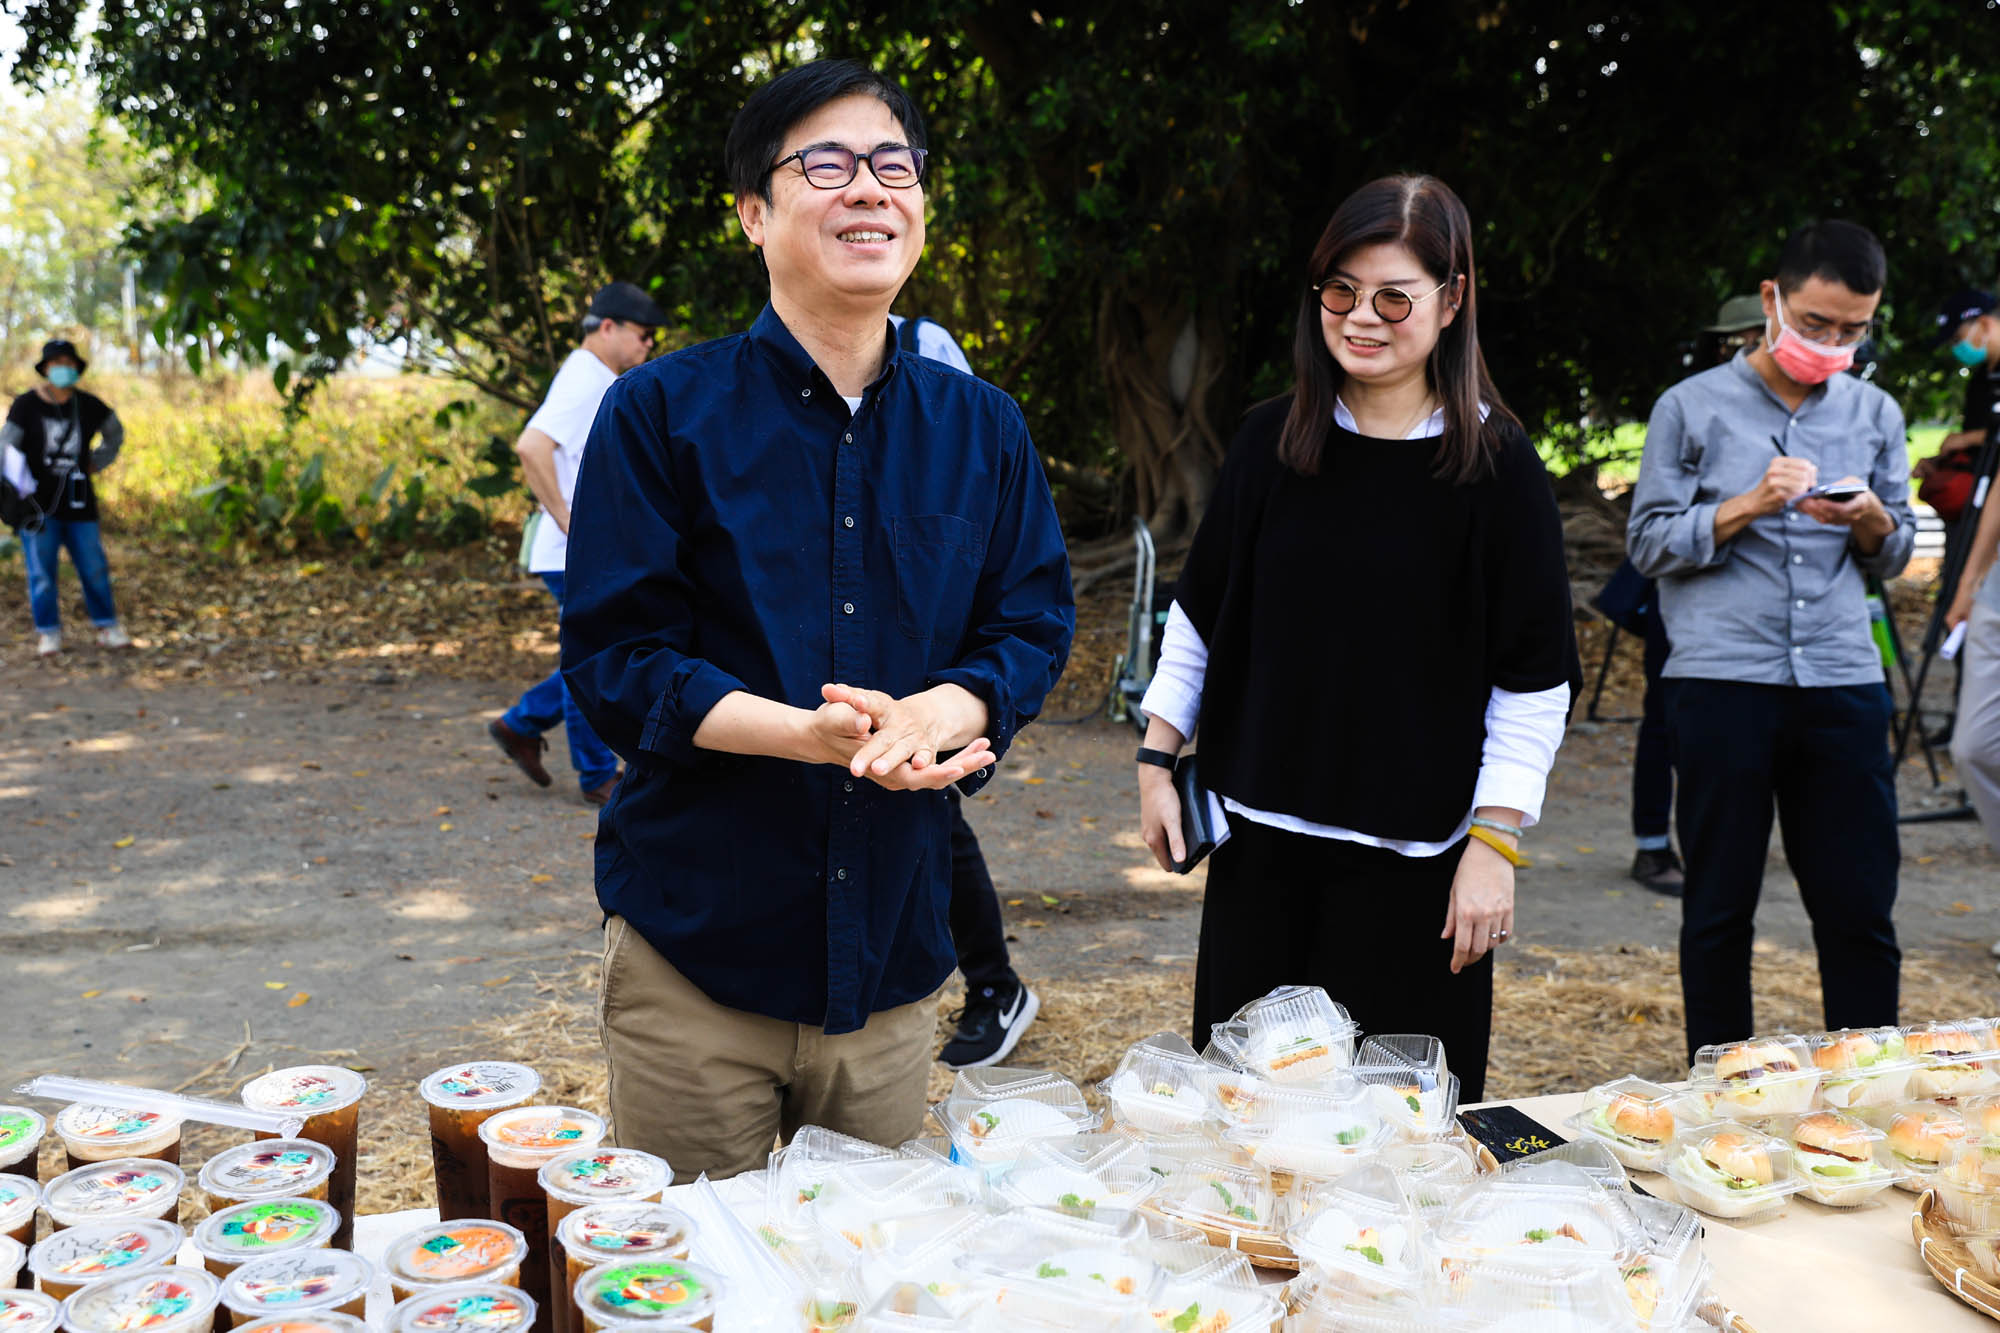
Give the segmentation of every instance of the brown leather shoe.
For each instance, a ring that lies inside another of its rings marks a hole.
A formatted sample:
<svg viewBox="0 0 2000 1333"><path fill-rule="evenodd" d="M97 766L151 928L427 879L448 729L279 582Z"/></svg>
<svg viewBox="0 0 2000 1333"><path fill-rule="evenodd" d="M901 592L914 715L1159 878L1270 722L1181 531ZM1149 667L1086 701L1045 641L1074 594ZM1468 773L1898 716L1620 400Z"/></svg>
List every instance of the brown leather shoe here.
<svg viewBox="0 0 2000 1333"><path fill-rule="evenodd" d="M522 736L506 726L503 721L496 719L488 724L488 734L500 749L525 774L539 786L548 787L552 782L551 776L542 763L540 756L547 748L546 738Z"/></svg>
<svg viewBox="0 0 2000 1333"><path fill-rule="evenodd" d="M583 791L583 797L588 804L601 807L608 801L622 776L622 772L615 775L596 788Z"/></svg>

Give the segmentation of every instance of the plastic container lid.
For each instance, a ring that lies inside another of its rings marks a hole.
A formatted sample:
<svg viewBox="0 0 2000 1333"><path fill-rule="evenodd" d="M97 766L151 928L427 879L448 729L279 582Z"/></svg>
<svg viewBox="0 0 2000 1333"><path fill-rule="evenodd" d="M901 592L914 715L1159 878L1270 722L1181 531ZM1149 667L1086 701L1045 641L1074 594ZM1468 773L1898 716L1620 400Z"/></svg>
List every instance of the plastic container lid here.
<svg viewBox="0 0 2000 1333"><path fill-rule="evenodd" d="M342 1214L326 1201L298 1198L246 1202L215 1212L197 1226L192 1238L200 1254L219 1263L235 1265L270 1254L325 1246L339 1226Z"/></svg>
<svg viewBox="0 0 2000 1333"><path fill-rule="evenodd" d="M134 1151L164 1147L178 1136L181 1124L178 1118L163 1112L126 1107L72 1104L57 1114L55 1125L58 1135L66 1140L86 1145L94 1152L109 1152L119 1149Z"/></svg>
<svg viewBox="0 0 2000 1333"><path fill-rule="evenodd" d="M1835 1109L1888 1105L1908 1099L1911 1080L1921 1063L1909 1055L1903 1030L1894 1026L1868 1029L1842 1029L1812 1034L1804 1038L1814 1065L1822 1071L1823 1079L1819 1092L1822 1105Z"/></svg>
<svg viewBox="0 0 2000 1333"><path fill-rule="evenodd" d="M1580 1110L1563 1123L1574 1134L1587 1136L1602 1144L1625 1167L1641 1171L1661 1171L1669 1155L1679 1121L1676 1109L1682 1095L1650 1081L1628 1076L1588 1089Z"/></svg>
<svg viewBox="0 0 2000 1333"><path fill-rule="evenodd" d="M1211 1330L1234 1329L1257 1331L1281 1328L1286 1309L1273 1291L1219 1282L1197 1283L1168 1279L1146 1306L1152 1321L1160 1329Z"/></svg>
<svg viewBox="0 0 2000 1333"><path fill-rule="evenodd" d="M1967 1125L1960 1115L1931 1103L1917 1102L1884 1109L1876 1113L1875 1123L1885 1131L1889 1165L1919 1176L1926 1176L1940 1169L1952 1142L1968 1137Z"/></svg>
<svg viewBox="0 0 2000 1333"><path fill-rule="evenodd" d="M1179 1133L1214 1116L1211 1094L1213 1070L1178 1033L1165 1032L1146 1038L1128 1049L1110 1078L1096 1086L1109 1103L1118 1122L1148 1133Z"/></svg>
<svg viewBox="0 0 2000 1333"><path fill-rule="evenodd" d="M961 1170L933 1161L898 1155L830 1167L806 1214L836 1253L839 1241L859 1249L864 1231L885 1220L949 1208L966 1208L978 1200L978 1183Z"/></svg>
<svg viewBox="0 0 2000 1333"><path fill-rule="evenodd" d="M608 1128L602 1117L578 1108L550 1105L535 1105L499 1111L481 1123L478 1131L490 1154L499 1153L538 1165L552 1158L597 1146Z"/></svg>
<svg viewBox="0 0 2000 1333"><path fill-rule="evenodd" d="M1441 1040L1433 1036L1418 1034L1377 1034L1364 1039L1353 1063L1361 1066L1412 1067L1429 1072L1431 1084L1442 1083L1449 1074L1446 1050Z"/></svg>
<svg viewBox="0 0 2000 1333"><path fill-rule="evenodd" d="M543 1084L540 1074L529 1066L503 1061L476 1061L448 1066L429 1075L419 1085L420 1096L430 1105L447 1108L469 1110L512 1105L537 1093Z"/></svg>
<svg viewBox="0 0 2000 1333"><path fill-rule="evenodd" d="M7 1333L51 1333L57 1327L60 1316L60 1303L50 1296L31 1290L0 1289L0 1329L5 1329Z"/></svg>
<svg viewBox="0 0 2000 1333"><path fill-rule="evenodd" d="M809 1225L808 1212L831 1168L845 1163L878 1160L898 1155L883 1147L818 1126L802 1126L787 1146L772 1154L766 1176L766 1213L780 1228L794 1232ZM908 1156L929 1156L913 1153Z"/></svg>
<svg viewBox="0 0 2000 1333"><path fill-rule="evenodd" d="M1970 1135L1974 1137L1991 1137L2000 1138L2000 1095L1988 1094L1959 1101L1956 1108Z"/></svg>
<svg viewBox="0 0 2000 1333"><path fill-rule="evenodd" d="M0 1160L9 1160L38 1144L46 1131L46 1120L41 1114L29 1108L12 1105L0 1105Z"/></svg>
<svg viewBox="0 0 2000 1333"><path fill-rule="evenodd" d="M977 1232L984 1228L989 1218L972 1210L955 1210L914 1216L890 1225L871 1227L865 1235L857 1270L865 1297L882 1297L899 1286L913 1285L927 1292L939 1310L954 1318L967 1314L987 1294L976 1275L960 1267L959 1260ZM916 1313L906 1308L900 1313Z"/></svg>
<svg viewBox="0 0 2000 1333"><path fill-rule="evenodd" d="M0 1232L11 1231L31 1217L40 1204L41 1188L37 1181L24 1176L0 1173Z"/></svg>
<svg viewBox="0 0 2000 1333"><path fill-rule="evenodd" d="M1163 1178L1142 1163L1105 1167L1092 1172L1036 1154L1034 1145L1022 1156L999 1187L1001 1195L1015 1204L1050 1208L1085 1218L1102 1208L1127 1211L1140 1207L1160 1186Z"/></svg>
<svg viewBox="0 0 2000 1333"><path fill-rule="evenodd" d="M1418 1065L1389 1066L1356 1064L1347 1073L1366 1090L1373 1108L1403 1137L1411 1139L1432 1139L1459 1131L1456 1116L1459 1100L1459 1076L1447 1073L1440 1080L1429 1067Z"/></svg>
<svg viewBox="0 0 2000 1333"><path fill-rule="evenodd" d="M239 1326L233 1333L365 1333L370 1326L363 1320L331 1310L321 1310L269 1317Z"/></svg>
<svg viewBox="0 0 2000 1333"><path fill-rule="evenodd" d="M660 1203L636 1202L612 1202L588 1205L567 1215L558 1226L557 1238L568 1254L595 1266L628 1259L686 1257L697 1230L693 1220L677 1208Z"/></svg>
<svg viewBox="0 0 2000 1333"><path fill-rule="evenodd" d="M1792 1144L1791 1168L1805 1196L1830 1207L1849 1207L1861 1204L1907 1176L1907 1171L1891 1164L1884 1133L1855 1116L1828 1110L1775 1122L1769 1127Z"/></svg>
<svg viewBox="0 0 2000 1333"><path fill-rule="evenodd" d="M1228 1131L1225 1137L1248 1148L1253 1159L1268 1169L1314 1176L1335 1176L1371 1158L1391 1137L1392 1132L1364 1091L1350 1083L1346 1091L1272 1087L1260 1096L1248 1120Z"/></svg>
<svg viewBox="0 0 2000 1333"><path fill-rule="evenodd" d="M552 1197L579 1205L660 1194L671 1181L671 1168L662 1157L635 1149L601 1146L559 1156L541 1167L537 1176L543 1189Z"/></svg>
<svg viewBox="0 0 2000 1333"><path fill-rule="evenodd" d="M517 1288L496 1284L462 1284L423 1291L395 1306L388 1319L388 1333L512 1333L530 1328L537 1318L537 1303Z"/></svg>
<svg viewBox="0 0 2000 1333"><path fill-rule="evenodd" d="M1625 1169L1603 1140L1586 1137L1505 1162L1502 1167L1502 1175L1531 1179L1547 1173L1548 1168L1561 1167L1565 1172L1579 1170L1600 1188L1618 1191L1627 1190L1629 1183Z"/></svg>
<svg viewBox="0 0 2000 1333"><path fill-rule="evenodd" d="M1791 1166L1790 1144L1745 1125L1712 1124L1684 1130L1678 1135L1666 1171L1684 1205L1720 1218L1740 1218L1782 1208L1787 1197L1800 1188Z"/></svg>
<svg viewBox="0 0 2000 1333"><path fill-rule="evenodd" d="M1458 1145L1436 1142L1390 1144L1375 1157L1375 1163L1394 1174L1404 1194L1421 1219L1430 1219L1441 1213L1477 1179L1478 1171L1473 1159ZM1337 1183L1307 1182L1302 1192L1302 1202L1309 1205L1323 1192Z"/></svg>
<svg viewBox="0 0 2000 1333"><path fill-rule="evenodd" d="M1359 1030L1343 1008L1331 1000L1323 989L1315 986L1282 986L1242 1007L1234 1018L1245 1026L1241 1053L1249 1070L1278 1084L1312 1083L1333 1075L1354 1062L1354 1042Z"/></svg>
<svg viewBox="0 0 2000 1333"><path fill-rule="evenodd" d="M310 1117L342 1110L360 1100L367 1090L367 1080L359 1073L343 1067L327 1065L306 1065L273 1071L258 1078L243 1088L241 1098L246 1106L265 1111L299 1113Z"/></svg>
<svg viewBox="0 0 2000 1333"><path fill-rule="evenodd" d="M953 1308L927 1286L917 1281L903 1281L886 1288L864 1313L858 1327L864 1333L947 1333L962 1327L960 1316L963 1312Z"/></svg>
<svg viewBox="0 0 2000 1333"><path fill-rule="evenodd" d="M11 1279L4 1283L0 1283L0 1287L11 1287L13 1278L25 1264L26 1248L10 1236L0 1236L0 1277ZM5 1328L4 1322L0 1322L0 1330Z"/></svg>
<svg viewBox="0 0 2000 1333"><path fill-rule="evenodd" d="M1028 1143L1038 1139L1068 1137L1098 1128L1099 1118L1090 1111L1079 1088L1068 1079L1046 1071L989 1067L961 1071L941 1109L941 1120L958 1154L986 1165L1013 1162Z"/></svg>
<svg viewBox="0 0 2000 1333"><path fill-rule="evenodd" d="M336 1167L336 1154L320 1143L299 1139L276 1139L240 1144L216 1154L204 1164L197 1180L202 1191L222 1197L243 1201L301 1197L328 1180Z"/></svg>
<svg viewBox="0 0 2000 1333"><path fill-rule="evenodd" d="M706 1268L682 1260L652 1259L613 1264L589 1271L577 1280L572 1292L576 1308L593 1322L642 1322L656 1326L669 1323L697 1323L711 1316L721 1295L720 1280Z"/></svg>
<svg viewBox="0 0 2000 1333"><path fill-rule="evenodd" d="M1176 1142L1180 1136L1151 1140L1120 1132L1091 1132L1070 1137L1036 1140L1022 1154L1046 1165L1062 1165L1088 1172L1093 1172L1119 1167L1148 1166L1148 1142ZM1207 1125L1198 1133L1199 1140L1206 1143L1220 1142L1215 1132L1220 1126Z"/></svg>
<svg viewBox="0 0 2000 1333"><path fill-rule="evenodd" d="M319 1249L278 1254L252 1260L235 1268L223 1285L221 1302L234 1312L257 1318L294 1310L311 1310L340 1306L365 1295L374 1281L374 1268L367 1260L343 1250Z"/></svg>
<svg viewBox="0 0 2000 1333"><path fill-rule="evenodd" d="M529 1244L522 1232L508 1224L487 1220L459 1220L425 1225L396 1237L383 1251L383 1263L393 1282L406 1287L432 1287L494 1281L520 1266L529 1253Z"/></svg>
<svg viewBox="0 0 2000 1333"><path fill-rule="evenodd" d="M1812 1108L1823 1075L1799 1036L1781 1035L1698 1048L1690 1077L1692 1086L1713 1097L1713 1114L1735 1119L1754 1119L1768 1116L1804 1113Z"/></svg>
<svg viewBox="0 0 2000 1333"><path fill-rule="evenodd" d="M1487 1178L1467 1190L1437 1222L1430 1243L1432 1254L1448 1266L1474 1267L1490 1263L1516 1267L1565 1267L1588 1261L1615 1263L1640 1251L1648 1237L1625 1197L1597 1187L1581 1170L1558 1164L1530 1178Z"/></svg>
<svg viewBox="0 0 2000 1333"><path fill-rule="evenodd" d="M1978 1095L2000 1089L2000 1058L1996 1058L1993 1043L1993 1019L1918 1024L1905 1029L1906 1053L1920 1064L1911 1081L1910 1092L1915 1098L1956 1098Z"/></svg>
<svg viewBox="0 0 2000 1333"><path fill-rule="evenodd" d="M44 1192L43 1206L54 1220L66 1226L82 1220L128 1217L160 1217L175 1205L186 1180L178 1165L148 1158L122 1158L90 1163L50 1180Z"/></svg>
<svg viewBox="0 0 2000 1333"><path fill-rule="evenodd" d="M219 1287L217 1280L203 1269L174 1265L85 1286L65 1302L62 1314L63 1326L72 1333L136 1333L137 1329L163 1333L209 1327L214 1315Z"/></svg>
<svg viewBox="0 0 2000 1333"><path fill-rule="evenodd" d="M1311 1207L1286 1228L1285 1237L1300 1260L1324 1270L1347 1274L1352 1283L1368 1294L1416 1291L1428 1267L1421 1255L1422 1226L1393 1171L1378 1165L1357 1170L1327 1189L1315 1191Z"/></svg>
<svg viewBox="0 0 2000 1333"><path fill-rule="evenodd" d="M1183 1168L1154 1198L1151 1207L1171 1217L1185 1220L1200 1228L1234 1233L1275 1234L1281 1221L1278 1197L1272 1192L1268 1170L1258 1165L1246 1166L1214 1161L1196 1161Z"/></svg>
<svg viewBox="0 0 2000 1333"><path fill-rule="evenodd" d="M1619 1264L1604 1259L1579 1257L1560 1263L1512 1263L1497 1258L1456 1272L1441 1288L1442 1298L1463 1315L1476 1315L1477 1327L1495 1333L1594 1333L1634 1327L1633 1303L1626 1290Z"/></svg>
<svg viewBox="0 0 2000 1333"><path fill-rule="evenodd" d="M85 1223L57 1232L30 1249L27 1268L44 1284L80 1285L131 1272L144 1271L172 1262L186 1237L179 1225L159 1219Z"/></svg>
<svg viewBox="0 0 2000 1333"><path fill-rule="evenodd" d="M1247 1024L1233 1020L1227 1023L1212 1025L1210 1041L1201 1052L1201 1060L1212 1068L1210 1087L1213 1104L1224 1120L1236 1121L1246 1116L1265 1080L1250 1070L1249 1029Z"/></svg>

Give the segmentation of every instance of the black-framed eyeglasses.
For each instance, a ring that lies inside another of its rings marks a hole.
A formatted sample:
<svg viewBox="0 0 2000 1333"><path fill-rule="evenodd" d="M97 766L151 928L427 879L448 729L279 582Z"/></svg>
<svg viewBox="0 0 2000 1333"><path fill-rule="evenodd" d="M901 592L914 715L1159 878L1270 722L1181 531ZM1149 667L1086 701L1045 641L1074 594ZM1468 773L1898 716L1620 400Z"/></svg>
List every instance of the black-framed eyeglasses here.
<svg viewBox="0 0 2000 1333"><path fill-rule="evenodd" d="M868 153L857 153L845 147L825 145L800 150L774 163L770 170L774 172L795 160L799 162L806 181L815 188L829 190L845 188L854 181L863 162L867 163L876 180L885 188L906 189L922 181L928 150L902 145L881 146Z"/></svg>
<svg viewBox="0 0 2000 1333"><path fill-rule="evenodd" d="M1377 316L1389 323L1400 323L1409 318L1416 305L1438 293L1449 283L1448 279L1426 293L1414 297L1399 288L1387 286L1373 289L1371 304ZM1339 278L1330 278L1312 286L1323 308L1333 315L1350 314L1369 291Z"/></svg>

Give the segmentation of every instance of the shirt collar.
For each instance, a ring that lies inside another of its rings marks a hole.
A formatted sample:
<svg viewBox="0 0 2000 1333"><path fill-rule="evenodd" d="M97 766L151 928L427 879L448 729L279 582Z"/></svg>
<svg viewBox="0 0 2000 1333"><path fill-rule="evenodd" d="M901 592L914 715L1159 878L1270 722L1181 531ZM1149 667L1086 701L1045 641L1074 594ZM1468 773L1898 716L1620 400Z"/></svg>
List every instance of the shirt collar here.
<svg viewBox="0 0 2000 1333"><path fill-rule="evenodd" d="M830 382L768 302L750 329L749 338L777 363L788 379L803 388L821 385L831 388ZM881 372L867 388L872 389L888 380L899 366L902 354L893 326L885 319L883 327L887 352Z"/></svg>
<svg viewBox="0 0 2000 1333"><path fill-rule="evenodd" d="M1441 407L1410 431L1404 438L1410 440L1430 438L1443 435L1445 430L1445 410ZM1343 400L1337 394L1334 415L1335 426L1357 434L1361 434L1350 410ZM1490 407L1482 402L1479 415L1482 422L1490 415Z"/></svg>
<svg viewBox="0 0 2000 1333"><path fill-rule="evenodd" d="M1726 365L1755 391L1786 412L1788 416L1797 414L1790 409L1749 362L1749 349L1744 349L1736 353ZM1855 378L1844 371L1815 386L1808 386L1808 393L1797 411L1801 413L1818 401L1831 398L1837 391L1834 386L1840 380Z"/></svg>

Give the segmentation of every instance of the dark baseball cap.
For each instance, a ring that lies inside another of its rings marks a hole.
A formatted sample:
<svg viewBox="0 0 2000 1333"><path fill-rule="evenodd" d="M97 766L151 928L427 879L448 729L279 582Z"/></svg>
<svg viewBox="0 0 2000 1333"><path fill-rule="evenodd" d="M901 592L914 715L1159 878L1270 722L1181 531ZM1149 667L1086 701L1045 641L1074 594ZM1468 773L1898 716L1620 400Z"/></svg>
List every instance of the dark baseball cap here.
<svg viewBox="0 0 2000 1333"><path fill-rule="evenodd" d="M1992 294L1965 287L1947 298L1939 307L1936 332L1932 346L1942 346L1951 342L1956 331L1964 323L1995 311L2000 304Z"/></svg>
<svg viewBox="0 0 2000 1333"><path fill-rule="evenodd" d="M588 309L589 315L657 328L668 323L666 313L640 288L631 282L617 281L602 287L593 297Z"/></svg>
<svg viewBox="0 0 2000 1333"><path fill-rule="evenodd" d="M66 357L75 361L80 372L88 369L88 362L79 352L73 342L66 339L54 339L46 342L34 367L37 373L45 375L47 363L58 358Z"/></svg>

